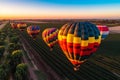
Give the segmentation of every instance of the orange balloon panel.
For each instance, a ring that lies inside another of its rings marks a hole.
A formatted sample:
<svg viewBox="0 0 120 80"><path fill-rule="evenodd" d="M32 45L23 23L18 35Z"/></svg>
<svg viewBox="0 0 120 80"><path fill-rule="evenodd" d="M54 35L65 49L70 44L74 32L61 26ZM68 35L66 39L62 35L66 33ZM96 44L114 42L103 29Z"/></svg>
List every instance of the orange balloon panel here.
<svg viewBox="0 0 120 80"><path fill-rule="evenodd" d="M48 28L44 30L42 34L43 39L50 48L52 49L54 45L58 42L58 36L57 38L58 34L58 29L56 28Z"/></svg>

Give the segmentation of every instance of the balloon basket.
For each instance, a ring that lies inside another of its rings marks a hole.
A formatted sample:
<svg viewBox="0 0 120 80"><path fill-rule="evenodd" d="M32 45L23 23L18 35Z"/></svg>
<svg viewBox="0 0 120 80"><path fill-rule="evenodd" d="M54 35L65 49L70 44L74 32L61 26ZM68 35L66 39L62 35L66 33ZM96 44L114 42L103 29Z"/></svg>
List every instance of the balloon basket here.
<svg viewBox="0 0 120 80"><path fill-rule="evenodd" d="M74 71L78 71L80 67L80 65L74 67Z"/></svg>
<svg viewBox="0 0 120 80"><path fill-rule="evenodd" d="M74 71L78 71L80 69L78 67L74 67Z"/></svg>

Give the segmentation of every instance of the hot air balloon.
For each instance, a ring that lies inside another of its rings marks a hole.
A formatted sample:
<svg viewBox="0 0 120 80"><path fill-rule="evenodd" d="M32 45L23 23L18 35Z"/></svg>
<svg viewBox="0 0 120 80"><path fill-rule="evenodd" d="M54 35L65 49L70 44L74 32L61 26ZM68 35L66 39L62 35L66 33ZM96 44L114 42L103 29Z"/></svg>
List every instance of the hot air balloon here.
<svg viewBox="0 0 120 80"><path fill-rule="evenodd" d="M75 23L68 23L62 26L63 27L59 30L58 37L58 41L61 48L68 59L72 64L73 64L74 68L75 71L79 70L80 65L86 61L97 49L99 46L101 42L101 36L99 31L97 27L95 27L97 26L89 22L75 22L77 23L73 22Z"/></svg>
<svg viewBox="0 0 120 80"><path fill-rule="evenodd" d="M10 23L12 28L15 29L17 28L17 24L15 23Z"/></svg>
<svg viewBox="0 0 120 80"><path fill-rule="evenodd" d="M28 27L27 28L27 32L31 37L35 39L39 33L40 31L40 27L38 26L30 26Z"/></svg>
<svg viewBox="0 0 120 80"><path fill-rule="evenodd" d="M51 51L52 51L53 47L58 41L58 36L57 38L58 34L58 29L56 28L48 28L44 30L42 34L43 39L48 46L49 46Z"/></svg>
<svg viewBox="0 0 120 80"><path fill-rule="evenodd" d="M22 32L27 26L27 24L23 23L18 23L17 26Z"/></svg>
<svg viewBox="0 0 120 80"><path fill-rule="evenodd" d="M109 30L107 26L103 25L97 25L98 30L99 28L100 33L102 36L101 35L102 39L103 40L108 36L109 32Z"/></svg>

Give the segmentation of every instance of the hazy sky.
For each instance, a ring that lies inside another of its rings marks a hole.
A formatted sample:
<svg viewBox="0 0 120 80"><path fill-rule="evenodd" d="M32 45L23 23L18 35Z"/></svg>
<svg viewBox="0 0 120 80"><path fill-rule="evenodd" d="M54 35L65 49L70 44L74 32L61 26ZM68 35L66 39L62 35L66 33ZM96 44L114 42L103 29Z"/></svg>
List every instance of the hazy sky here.
<svg viewBox="0 0 120 80"><path fill-rule="evenodd" d="M111 19L116 18L120 18L120 0L0 0L0 19L7 18L15 18L13 19L22 18L27 18L44 19L61 19L65 18L74 19L78 18L82 19L100 18L109 18Z"/></svg>

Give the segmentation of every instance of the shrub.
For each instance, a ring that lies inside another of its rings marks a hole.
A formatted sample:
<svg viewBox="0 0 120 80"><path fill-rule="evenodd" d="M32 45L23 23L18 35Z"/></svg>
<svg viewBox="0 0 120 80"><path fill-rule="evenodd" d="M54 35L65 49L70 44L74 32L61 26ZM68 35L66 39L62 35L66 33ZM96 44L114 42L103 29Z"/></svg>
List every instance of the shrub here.
<svg viewBox="0 0 120 80"><path fill-rule="evenodd" d="M20 62L21 64L22 52L21 50L16 50L14 51L13 51L11 55L11 59L10 64L13 71L14 73L15 69L15 68Z"/></svg>
<svg viewBox="0 0 120 80"><path fill-rule="evenodd" d="M5 43L5 41L0 40L0 45L4 45Z"/></svg>
<svg viewBox="0 0 120 80"><path fill-rule="evenodd" d="M27 77L28 72L27 67L27 65L23 63L22 63L18 65L17 64L15 75L15 80L28 80Z"/></svg>
<svg viewBox="0 0 120 80"><path fill-rule="evenodd" d="M9 43L8 46L8 52L11 53L15 50L15 44L13 43Z"/></svg>
<svg viewBox="0 0 120 80"><path fill-rule="evenodd" d="M17 50L21 48L21 45L20 44L10 43L8 45L8 52L11 53L15 50Z"/></svg>
<svg viewBox="0 0 120 80"><path fill-rule="evenodd" d="M17 36L13 36L15 37L11 37L10 40L11 43L18 43L19 39L19 37Z"/></svg>

